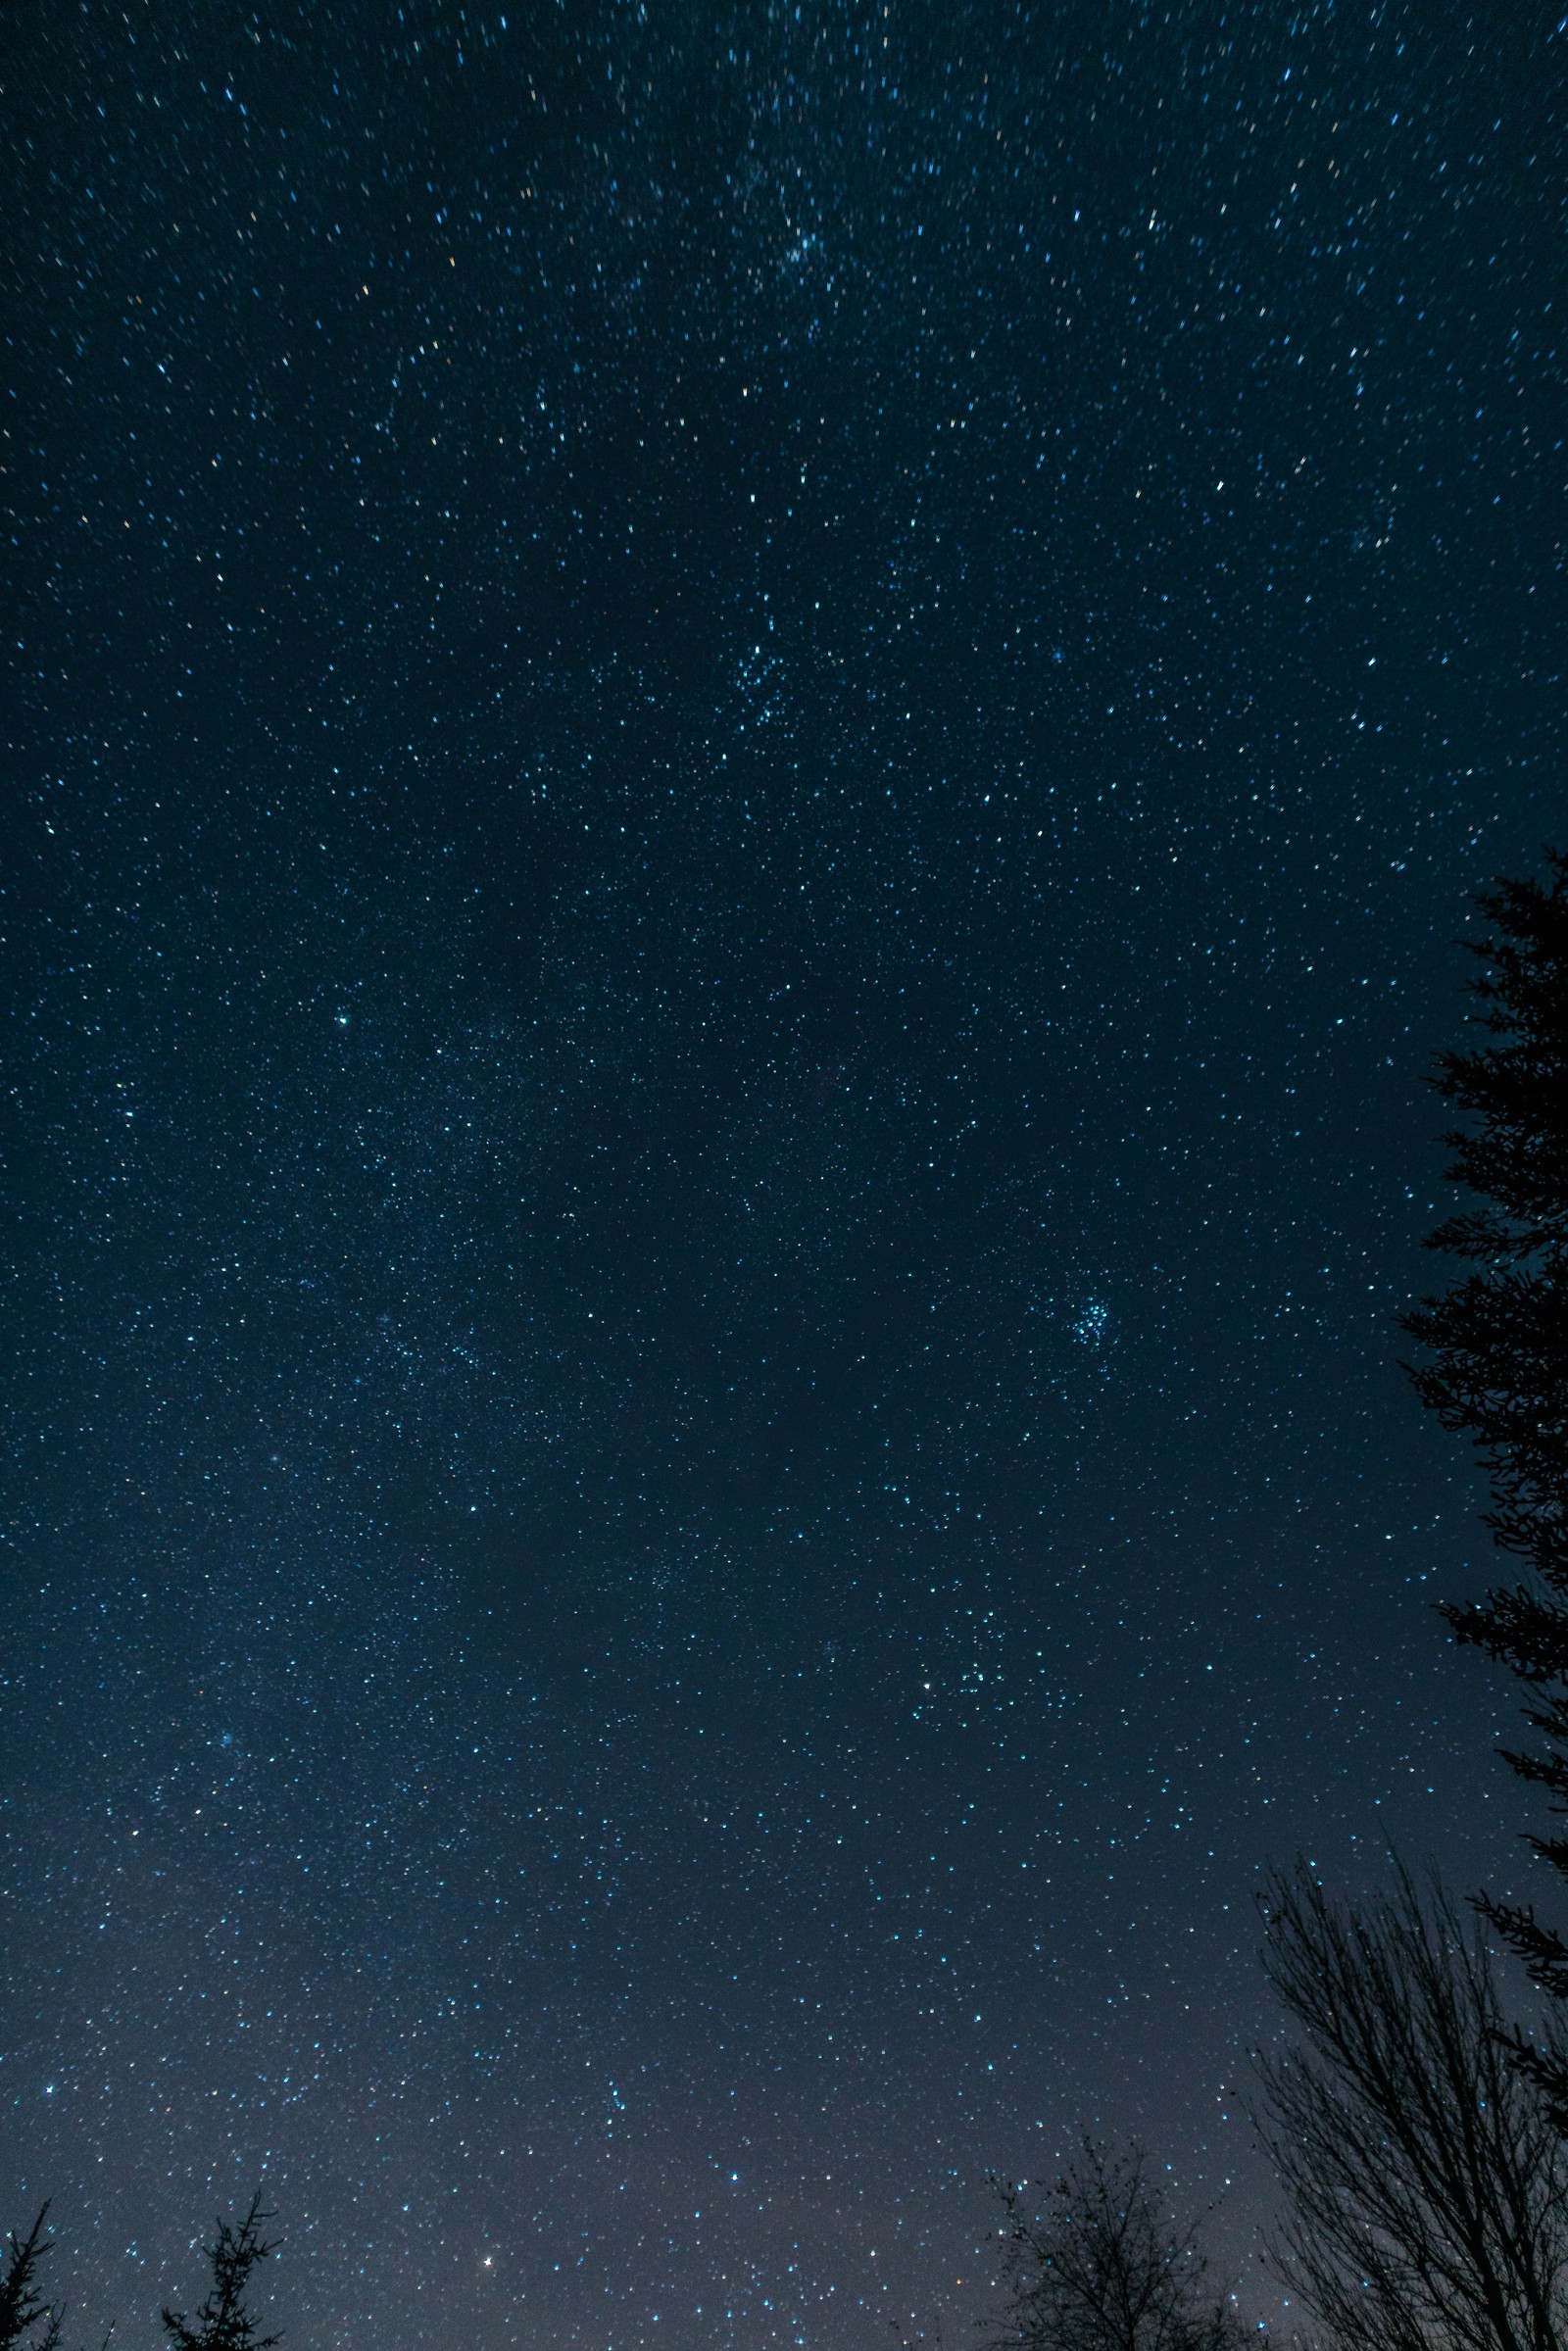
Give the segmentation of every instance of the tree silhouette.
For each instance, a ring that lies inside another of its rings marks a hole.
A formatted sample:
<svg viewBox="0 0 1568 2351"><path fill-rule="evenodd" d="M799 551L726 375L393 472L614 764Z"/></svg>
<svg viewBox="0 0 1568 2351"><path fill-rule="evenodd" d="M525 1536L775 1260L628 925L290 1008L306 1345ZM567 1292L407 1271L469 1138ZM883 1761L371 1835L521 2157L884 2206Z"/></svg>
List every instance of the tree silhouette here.
<svg viewBox="0 0 1568 2351"><path fill-rule="evenodd" d="M25 2239L10 2233L4 2270L0 2275L0 2351L57 2351L62 2324L61 2314L39 2296L36 2280L38 2265L50 2248L44 2233L49 2207L47 2202L40 2210Z"/></svg>
<svg viewBox="0 0 1568 2351"><path fill-rule="evenodd" d="M205 2248L212 2267L213 2284L194 2321L166 2307L162 2316L169 2351L269 2351L281 2340L280 2334L261 2334L244 2302L252 2271L276 2248L261 2235L262 2225L273 2216L263 2211L258 2193L237 2229L220 2217L215 2241Z"/></svg>
<svg viewBox="0 0 1568 2351"><path fill-rule="evenodd" d="M1043 2213L1030 2215L1019 2187L999 2185L1006 2218L1000 2239L1005 2299L985 2351L1232 2351L1242 2332L1224 2295L1210 2291L1206 2262L1193 2234L1172 2223L1161 2192L1149 2180L1147 2161L1137 2148L1112 2155L1086 2139L1079 2161L1056 2181Z"/></svg>
<svg viewBox="0 0 1568 2351"><path fill-rule="evenodd" d="M1568 2159L1540 2084L1515 2064L1479 1923L1464 1925L1434 1878L1425 1897L1401 1867L1392 1895L1356 1905L1332 1902L1301 1862L1291 1872L1273 1871L1261 1895L1267 1974L1305 2042L1285 2057L1258 2060L1269 2110L1262 2134L1292 2207L1275 2258L1337 2351L1559 2351L1568 2322Z"/></svg>
<svg viewBox="0 0 1568 2351"><path fill-rule="evenodd" d="M1487 1522L1499 1547L1534 1570L1532 1581L1493 1590L1479 1602L1447 1604L1443 1611L1456 1638L1508 1665L1536 1692L1526 1717L1545 1743L1534 1752L1504 1751L1516 1772L1546 1789L1556 1811L1568 1809L1568 857L1552 853L1545 882L1505 880L1476 901L1495 931L1470 948L1486 967L1474 985L1488 1043L1441 1055L1435 1084L1473 1123L1445 1139L1453 1155L1449 1176L1477 1196L1482 1205L1444 1222L1428 1242L1469 1267L1443 1298L1428 1298L1401 1320L1426 1352L1410 1371L1418 1393L1446 1427L1470 1436L1489 1471L1494 1500ZM1568 1942L1530 1909L1484 1900L1482 1908L1550 1996L1568 1999ZM1568 1874L1568 1837L1530 1839L1548 1863ZM1568 2071L1557 2070L1554 2093L1568 2120Z"/></svg>

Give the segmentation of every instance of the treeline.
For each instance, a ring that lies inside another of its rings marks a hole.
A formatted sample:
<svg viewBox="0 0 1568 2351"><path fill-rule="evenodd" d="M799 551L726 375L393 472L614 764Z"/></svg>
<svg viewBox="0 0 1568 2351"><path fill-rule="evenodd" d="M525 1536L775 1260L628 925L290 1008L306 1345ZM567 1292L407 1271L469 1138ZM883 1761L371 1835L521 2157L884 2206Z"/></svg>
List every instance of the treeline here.
<svg viewBox="0 0 1568 2351"><path fill-rule="evenodd" d="M1284 2218L1272 2248L1274 2271L1331 2351L1564 2351L1568 2338L1568 1935L1533 1909L1477 1893L1467 1922L1434 1877L1419 1886L1399 1867L1388 1895L1358 1904L1331 1900L1304 1863L1269 1878L1260 1900L1265 1966L1297 2033L1288 2055L1259 2063L1262 2133L1283 2192ZM1401 1318L1421 1353L1407 1368L1424 1404L1477 1447L1491 1484L1490 1532L1525 1577L1441 1610L1454 1636L1509 1667L1525 1685L1534 1744L1502 1752L1520 1777L1568 1810L1568 857L1548 854L1544 880L1504 881L1478 900L1490 933L1475 943L1478 1042L1441 1055L1434 1084L1467 1122L1443 1140L1470 1203L1432 1233L1429 1246L1457 1262L1450 1286ZM1192 2230L1178 2227L1144 2156L1089 2145L1038 2209L1007 2187L1001 2242L1005 2296L989 2351L1225 2351L1242 2329ZM1545 2025L1529 2035L1502 2009L1488 1942L1488 1928L1545 1994ZM1551 1869L1568 1875L1568 1837L1532 1835L1525 1840Z"/></svg>

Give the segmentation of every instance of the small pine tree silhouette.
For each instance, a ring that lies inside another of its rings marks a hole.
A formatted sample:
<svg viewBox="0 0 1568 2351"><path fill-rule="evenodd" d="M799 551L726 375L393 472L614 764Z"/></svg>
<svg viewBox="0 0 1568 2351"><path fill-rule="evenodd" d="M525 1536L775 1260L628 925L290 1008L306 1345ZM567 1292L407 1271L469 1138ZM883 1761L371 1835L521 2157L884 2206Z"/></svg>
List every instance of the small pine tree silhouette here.
<svg viewBox="0 0 1568 2351"><path fill-rule="evenodd" d="M38 2264L49 2249L44 2233L49 2206L43 2205L25 2239L11 2233L4 2270L0 2277L0 2351L58 2351L62 2314L41 2299L35 2282ZM42 2324L42 2333L32 2336L32 2329Z"/></svg>
<svg viewBox="0 0 1568 2351"><path fill-rule="evenodd" d="M275 2249L275 2243L263 2240L262 2225L273 2216L262 2210L258 2193L237 2229L220 2218L217 2221L217 2239L205 2249L212 2266L213 2284L194 2321L166 2307L162 2315L169 2351L270 2351L282 2339L278 2333L264 2335L245 2307L245 2296L252 2270Z"/></svg>

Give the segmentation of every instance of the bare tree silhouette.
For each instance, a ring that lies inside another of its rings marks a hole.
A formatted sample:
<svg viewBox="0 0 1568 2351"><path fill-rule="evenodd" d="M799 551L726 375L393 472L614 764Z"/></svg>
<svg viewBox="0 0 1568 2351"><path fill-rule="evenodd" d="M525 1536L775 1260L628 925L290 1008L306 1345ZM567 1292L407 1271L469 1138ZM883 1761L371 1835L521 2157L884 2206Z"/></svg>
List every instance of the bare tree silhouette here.
<svg viewBox="0 0 1568 2351"><path fill-rule="evenodd" d="M1305 2043L1285 2057L1258 2060L1268 2108L1263 2133L1292 2206L1275 2259L1338 2351L1558 2351L1568 2328L1568 2164L1544 2092L1517 2065L1480 1923L1463 1921L1434 1876L1424 1893L1399 1866L1393 1894L1357 1904L1330 1900L1303 1862L1272 1874L1261 1896L1267 1973Z"/></svg>
<svg viewBox="0 0 1568 2351"><path fill-rule="evenodd" d="M1114 2154L1086 2139L1079 2159L1055 2183L1042 2213L1030 2215L1019 2187L998 2183L1006 2217L1000 2238L1005 2296L985 2351L1232 2351L1242 2332L1225 2295L1210 2287L1207 2264L1193 2233L1172 2222L1162 2191L1150 2180L1147 2158L1136 2147Z"/></svg>

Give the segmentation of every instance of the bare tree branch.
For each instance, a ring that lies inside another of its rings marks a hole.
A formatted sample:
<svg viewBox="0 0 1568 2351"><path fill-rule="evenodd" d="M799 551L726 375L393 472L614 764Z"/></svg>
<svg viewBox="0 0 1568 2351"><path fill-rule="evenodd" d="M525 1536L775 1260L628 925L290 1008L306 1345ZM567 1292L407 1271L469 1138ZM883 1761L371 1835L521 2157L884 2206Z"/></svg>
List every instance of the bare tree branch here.
<svg viewBox="0 0 1568 2351"><path fill-rule="evenodd" d="M1499 2003L1480 1924L1462 1922L1434 1875L1423 1893L1400 1865L1393 1894L1356 1906L1330 1901L1305 1863L1272 1874L1261 1897L1267 1973L1305 2043L1285 2058L1258 2060L1268 2109L1264 2135L1292 2206L1275 2258L1339 2351L1559 2351L1568 2316L1563 2280L1568 2252L1568 2167L1542 2089L1522 2067Z"/></svg>
<svg viewBox="0 0 1568 2351"><path fill-rule="evenodd" d="M999 2237L1006 2297L984 2351L1234 2351L1242 2332L1224 2295L1210 2290L1207 2266L1191 2230L1174 2226L1161 2191L1149 2180L1147 2159L1135 2148L1113 2156L1086 2139L1079 2160L1054 2186L1042 2213L1030 2214L1019 2187L998 2182L1006 2220Z"/></svg>

